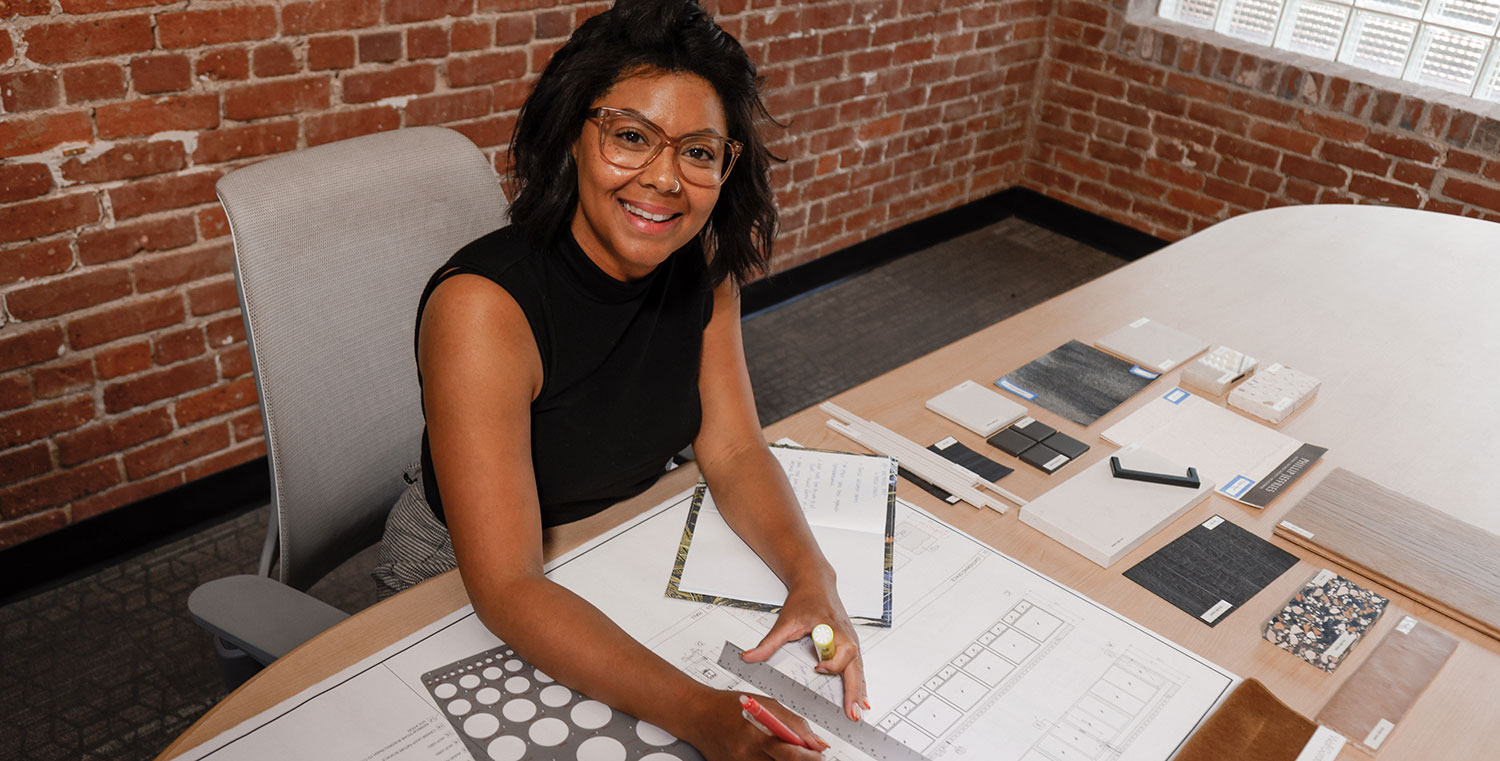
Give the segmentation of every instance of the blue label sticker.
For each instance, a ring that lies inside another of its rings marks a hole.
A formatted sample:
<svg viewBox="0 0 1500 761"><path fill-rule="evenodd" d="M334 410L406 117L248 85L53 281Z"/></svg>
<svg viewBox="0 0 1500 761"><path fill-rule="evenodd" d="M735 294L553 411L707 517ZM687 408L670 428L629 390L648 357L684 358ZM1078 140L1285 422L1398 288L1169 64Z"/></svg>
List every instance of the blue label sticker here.
<svg viewBox="0 0 1500 761"><path fill-rule="evenodd" d="M1237 476L1219 490L1230 497L1238 499L1254 485L1255 481L1243 476Z"/></svg>
<svg viewBox="0 0 1500 761"><path fill-rule="evenodd" d="M1159 377L1160 374L1145 369L1138 366L1133 366L1130 370L1131 373L1140 377L1153 380Z"/></svg>
<svg viewBox="0 0 1500 761"><path fill-rule="evenodd" d="M1018 386L1008 380L1008 378L1003 377L995 381L996 385L1005 390L1029 400L1035 400L1036 394Z"/></svg>
<svg viewBox="0 0 1500 761"><path fill-rule="evenodd" d="M1184 400L1192 395L1179 387L1174 389L1166 394L1163 398L1174 405L1180 405Z"/></svg>

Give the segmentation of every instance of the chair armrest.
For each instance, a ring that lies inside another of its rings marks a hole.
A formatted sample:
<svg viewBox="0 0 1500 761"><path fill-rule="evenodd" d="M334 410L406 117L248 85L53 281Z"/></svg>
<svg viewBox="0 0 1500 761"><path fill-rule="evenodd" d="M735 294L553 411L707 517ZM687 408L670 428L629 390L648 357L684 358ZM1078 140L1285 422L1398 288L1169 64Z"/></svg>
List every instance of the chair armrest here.
<svg viewBox="0 0 1500 761"><path fill-rule="evenodd" d="M346 613L311 596L266 577L255 575L237 575L217 579L198 586L191 594L188 601L189 614L198 624L227 642L243 650L259 663L267 665L318 634L348 617Z"/></svg>

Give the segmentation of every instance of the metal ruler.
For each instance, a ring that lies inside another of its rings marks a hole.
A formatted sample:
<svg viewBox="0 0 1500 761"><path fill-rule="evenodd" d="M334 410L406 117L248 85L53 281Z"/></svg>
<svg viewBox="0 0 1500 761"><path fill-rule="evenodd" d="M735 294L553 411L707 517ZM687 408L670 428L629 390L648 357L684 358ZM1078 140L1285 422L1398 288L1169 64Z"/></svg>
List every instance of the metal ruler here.
<svg viewBox="0 0 1500 761"><path fill-rule="evenodd" d="M766 663L749 663L742 660L743 650L732 643L726 641L718 659L719 666L756 686L768 695L809 720L835 733L844 740L878 761L928 761L925 756L866 722L853 722L845 716L841 707Z"/></svg>

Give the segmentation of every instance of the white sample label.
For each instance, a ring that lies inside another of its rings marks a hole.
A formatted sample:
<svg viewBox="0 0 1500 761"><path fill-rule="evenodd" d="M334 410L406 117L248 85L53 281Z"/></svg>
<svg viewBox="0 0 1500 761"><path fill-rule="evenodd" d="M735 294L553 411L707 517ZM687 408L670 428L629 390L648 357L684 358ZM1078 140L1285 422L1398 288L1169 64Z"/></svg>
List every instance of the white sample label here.
<svg viewBox="0 0 1500 761"><path fill-rule="evenodd" d="M1274 410L1279 412L1283 411L1289 407L1293 400L1289 397L1282 397L1273 407Z"/></svg>
<svg viewBox="0 0 1500 761"><path fill-rule="evenodd" d="M1266 372L1274 374L1283 368L1283 364L1279 363L1276 363L1266 368Z"/></svg>
<svg viewBox="0 0 1500 761"><path fill-rule="evenodd" d="M1345 632L1337 638L1333 644L1326 650L1324 655L1329 658L1337 658L1343 655L1348 649L1358 638L1357 634L1350 632Z"/></svg>
<svg viewBox="0 0 1500 761"><path fill-rule="evenodd" d="M1025 417L1013 424L1013 427L1020 428L1024 428L1035 422L1035 418L1027 416L1029 417Z"/></svg>
<svg viewBox="0 0 1500 761"><path fill-rule="evenodd" d="M1405 616L1397 626L1396 631L1402 634L1407 634L1413 629L1417 622L1416 618L1409 616Z"/></svg>
<svg viewBox="0 0 1500 761"><path fill-rule="evenodd" d="M1339 754L1346 742L1343 736L1326 727L1319 726L1313 735L1304 746L1296 761L1333 761Z"/></svg>
<svg viewBox="0 0 1500 761"><path fill-rule="evenodd" d="M1219 516L1215 515L1202 524L1205 529L1212 530L1222 523L1226 520Z"/></svg>
<svg viewBox="0 0 1500 761"><path fill-rule="evenodd" d="M1175 360L1170 360L1170 359L1161 363L1159 369L1164 372L1168 370L1175 365Z"/></svg>
<svg viewBox="0 0 1500 761"><path fill-rule="evenodd" d="M934 445L938 450L945 450L957 442L956 438L950 436L941 440Z"/></svg>
<svg viewBox="0 0 1500 761"><path fill-rule="evenodd" d="M1280 525L1290 531L1309 539L1313 538L1313 533L1304 529L1299 526L1288 521L1282 520Z"/></svg>
<svg viewBox="0 0 1500 761"><path fill-rule="evenodd" d="M1323 569L1311 580L1310 584L1314 586L1321 586L1336 576L1336 574L1331 570L1327 569Z"/></svg>
<svg viewBox="0 0 1500 761"><path fill-rule="evenodd" d="M1150 322L1149 318L1145 317L1142 317L1131 323L1130 326L1132 328L1138 328Z"/></svg>
<svg viewBox="0 0 1500 761"><path fill-rule="evenodd" d="M1068 462L1070 458L1061 454L1049 461L1044 465L1044 469L1050 472L1059 468Z"/></svg>
<svg viewBox="0 0 1500 761"><path fill-rule="evenodd" d="M1220 601L1199 617L1208 622L1212 623L1233 607L1232 604L1224 600Z"/></svg>
<svg viewBox="0 0 1500 761"><path fill-rule="evenodd" d="M1365 738L1363 744L1372 749L1378 749L1383 742L1394 728L1395 725L1387 719L1381 718L1375 725Z"/></svg>

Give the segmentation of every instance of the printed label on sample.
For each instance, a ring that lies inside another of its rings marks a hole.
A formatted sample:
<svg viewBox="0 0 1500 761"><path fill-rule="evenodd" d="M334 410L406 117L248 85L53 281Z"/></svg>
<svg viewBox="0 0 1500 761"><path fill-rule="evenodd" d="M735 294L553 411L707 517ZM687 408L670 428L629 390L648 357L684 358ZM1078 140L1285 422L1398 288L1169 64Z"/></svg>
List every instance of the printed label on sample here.
<svg viewBox="0 0 1500 761"><path fill-rule="evenodd" d="M1187 392L1179 387L1174 389L1162 397L1174 405L1180 405L1182 401L1191 396L1190 392Z"/></svg>
<svg viewBox="0 0 1500 761"><path fill-rule="evenodd" d="M1280 522L1280 527L1281 526L1292 532L1309 539L1313 538L1314 534L1311 532L1299 526L1288 521L1284 520Z"/></svg>
<svg viewBox="0 0 1500 761"><path fill-rule="evenodd" d="M1152 372L1137 365L1133 365L1130 370L1131 373L1139 377L1153 380L1159 377L1159 373Z"/></svg>
<svg viewBox="0 0 1500 761"><path fill-rule="evenodd" d="M1150 322L1149 318L1145 317L1142 317L1131 323L1129 327L1134 328L1138 328Z"/></svg>
<svg viewBox="0 0 1500 761"><path fill-rule="evenodd" d="M1345 632L1339 636L1331 646L1325 651L1324 655L1328 658L1337 658L1343 655L1347 650L1358 638L1358 634L1351 632Z"/></svg>
<svg viewBox="0 0 1500 761"><path fill-rule="evenodd" d="M1202 524L1205 529L1211 530L1223 523L1225 519L1220 516L1215 515Z"/></svg>
<svg viewBox="0 0 1500 761"><path fill-rule="evenodd" d="M1237 476L1219 490L1228 496L1238 499L1248 490L1254 485L1254 481L1244 476Z"/></svg>
<svg viewBox="0 0 1500 761"><path fill-rule="evenodd" d="M1218 618L1234 606L1227 601L1221 599L1220 601L1199 617L1212 624Z"/></svg>
<svg viewBox="0 0 1500 761"><path fill-rule="evenodd" d="M1237 497L1247 504L1258 507L1265 507L1285 488L1296 482L1305 472L1327 452L1327 448L1309 444L1303 444L1290 456L1257 483L1253 490L1241 497Z"/></svg>
<svg viewBox="0 0 1500 761"><path fill-rule="evenodd" d="M1405 616L1397 626L1395 630L1402 634L1407 634L1413 629L1418 620L1411 616Z"/></svg>
<svg viewBox="0 0 1500 761"><path fill-rule="evenodd" d="M1319 726L1297 757L1296 761L1333 761L1339 754L1346 742L1343 736L1323 726Z"/></svg>
<svg viewBox="0 0 1500 761"><path fill-rule="evenodd" d="M1050 472L1059 468L1068 462L1070 458L1065 455L1060 454L1043 465L1044 469Z"/></svg>
<svg viewBox="0 0 1500 761"><path fill-rule="evenodd" d="M1168 370L1175 365L1176 361L1170 359L1160 363L1160 369L1164 372Z"/></svg>
<svg viewBox="0 0 1500 761"><path fill-rule="evenodd" d="M1013 383L1006 378L996 380L996 384L1003 389L1029 400L1034 400L1036 396L1035 393L1029 391Z"/></svg>
<svg viewBox="0 0 1500 761"><path fill-rule="evenodd" d="M1331 569L1323 569L1308 583L1312 586L1322 586L1337 575Z"/></svg>
<svg viewBox="0 0 1500 761"><path fill-rule="evenodd" d="M1363 744L1372 749L1378 749L1383 742L1394 728L1394 724L1386 719L1382 718L1377 722L1375 726L1365 738Z"/></svg>
<svg viewBox="0 0 1500 761"><path fill-rule="evenodd" d="M934 446L940 450L944 450L951 446L957 442L956 438L949 436L935 443Z"/></svg>
<svg viewBox="0 0 1500 761"><path fill-rule="evenodd" d="M1283 397L1273 406L1273 410L1278 412L1283 411L1291 405L1293 400L1289 397Z"/></svg>

